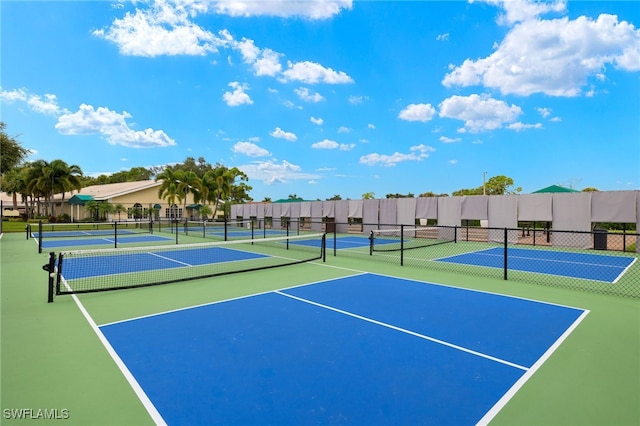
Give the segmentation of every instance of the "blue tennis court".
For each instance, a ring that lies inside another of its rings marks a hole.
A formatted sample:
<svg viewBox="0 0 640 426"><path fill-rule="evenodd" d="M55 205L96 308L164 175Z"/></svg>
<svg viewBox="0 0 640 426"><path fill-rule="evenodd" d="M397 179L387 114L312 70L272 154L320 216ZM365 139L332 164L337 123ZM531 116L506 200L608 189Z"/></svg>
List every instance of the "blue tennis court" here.
<svg viewBox="0 0 640 426"><path fill-rule="evenodd" d="M509 269L527 272L532 272L583 279L615 283L635 261L634 257L615 256L594 254L518 248L507 248L507 260ZM504 248L495 247L490 249L478 251L437 259L436 261L497 268L504 268Z"/></svg>
<svg viewBox="0 0 640 426"><path fill-rule="evenodd" d="M335 241L331 235L328 235L326 241L326 249L349 249L356 248L369 247L370 241L368 237L352 236L335 237ZM312 245L316 246L320 245L318 241L300 241L298 242L294 242L294 244Z"/></svg>
<svg viewBox="0 0 640 426"><path fill-rule="evenodd" d="M67 230L63 231L59 230L53 231L42 231L42 238L52 238L75 237L105 236L113 236L116 231L113 229L89 229L85 230ZM138 234L141 232L137 231L124 229L120 229L117 231L119 235L132 234ZM33 232L32 235L33 238L39 238L40 232Z"/></svg>
<svg viewBox="0 0 640 426"><path fill-rule="evenodd" d="M115 241L112 230L109 237L95 238L84 237L78 239L68 238L60 240L42 240L42 247L45 248L68 247L79 246L104 245L114 245ZM145 234L147 235L133 234L135 235L118 236L118 243L128 244L129 243L165 242L172 239L167 237Z"/></svg>
<svg viewBox="0 0 640 426"><path fill-rule="evenodd" d="M362 274L146 317L103 325L99 328L167 424L197 424L214 423L230 425L269 424L287 425L332 423L369 425L428 424L474 424L490 420L587 314L587 310L373 274Z"/></svg>
<svg viewBox="0 0 640 426"><path fill-rule="evenodd" d="M267 255L222 247L208 247L202 248L166 250L159 253L155 252L141 252L122 255L118 254L73 258L66 259L64 265L64 277L68 280L97 276L172 269L179 268L186 268L217 263L240 261L268 257Z"/></svg>

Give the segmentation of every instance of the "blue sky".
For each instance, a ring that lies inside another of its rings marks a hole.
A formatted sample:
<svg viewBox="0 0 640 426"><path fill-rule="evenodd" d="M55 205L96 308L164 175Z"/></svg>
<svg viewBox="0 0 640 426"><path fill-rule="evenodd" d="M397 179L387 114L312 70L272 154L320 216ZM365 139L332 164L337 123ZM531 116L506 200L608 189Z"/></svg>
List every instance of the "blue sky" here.
<svg viewBox="0 0 640 426"><path fill-rule="evenodd" d="M483 176L507 175L526 193L553 184L609 190L640 189L640 9L636 2L530 2L525 0L364 2L346 0L252 1L179 0L151 2L64 1L2 1L0 105L7 132L33 151L29 159L62 159L92 175L180 162L189 156L242 169L249 176L254 200L286 198L293 194L305 199L358 198L371 191L380 199L391 193L445 193L482 186Z"/></svg>

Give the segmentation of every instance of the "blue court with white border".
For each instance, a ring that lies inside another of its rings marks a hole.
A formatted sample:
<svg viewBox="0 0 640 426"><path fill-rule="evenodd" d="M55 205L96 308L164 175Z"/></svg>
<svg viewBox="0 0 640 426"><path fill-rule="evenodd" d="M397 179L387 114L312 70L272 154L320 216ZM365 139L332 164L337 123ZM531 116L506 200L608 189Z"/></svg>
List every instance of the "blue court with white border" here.
<svg viewBox="0 0 640 426"><path fill-rule="evenodd" d="M552 353L589 312L583 309L367 273L104 325L99 328L168 425L214 423L230 425L270 424L287 425L336 423L370 425L427 424L475 424L494 413Z"/></svg>
<svg viewBox="0 0 640 426"><path fill-rule="evenodd" d="M507 265L510 270L538 273L613 283L617 282L624 273L635 261L635 257L616 256L591 253L584 253L508 247L507 252ZM504 268L504 248L495 247L489 249L471 252L437 259L435 261L487 267Z"/></svg>

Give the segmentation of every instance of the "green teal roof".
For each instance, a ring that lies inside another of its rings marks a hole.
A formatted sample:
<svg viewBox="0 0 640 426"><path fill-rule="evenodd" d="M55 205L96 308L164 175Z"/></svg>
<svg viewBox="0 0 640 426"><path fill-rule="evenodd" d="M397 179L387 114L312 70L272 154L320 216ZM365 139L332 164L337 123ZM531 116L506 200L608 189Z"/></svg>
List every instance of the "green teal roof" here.
<svg viewBox="0 0 640 426"><path fill-rule="evenodd" d="M551 186L532 192L535 193L565 193L580 192L580 191L573 189L564 187L557 185L551 185Z"/></svg>
<svg viewBox="0 0 640 426"><path fill-rule="evenodd" d="M73 196L68 200L68 204L73 205L84 205L89 201L94 200L93 196L91 195L89 195L77 194Z"/></svg>

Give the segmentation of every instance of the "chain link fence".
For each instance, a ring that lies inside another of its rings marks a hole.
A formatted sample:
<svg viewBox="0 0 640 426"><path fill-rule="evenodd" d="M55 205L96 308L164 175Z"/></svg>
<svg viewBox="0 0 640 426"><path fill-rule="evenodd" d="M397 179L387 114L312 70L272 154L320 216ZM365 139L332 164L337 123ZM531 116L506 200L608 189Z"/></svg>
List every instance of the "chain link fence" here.
<svg viewBox="0 0 640 426"><path fill-rule="evenodd" d="M351 233L341 234L335 231L339 226L332 227L334 240L338 241L351 235L357 235L368 238L368 249L348 250L335 250L329 253L338 256L367 255L376 261L415 267L503 279L640 299L640 266L638 250L639 233L596 231L589 232L526 228L508 228L389 225L363 225L357 229L351 228Z"/></svg>

